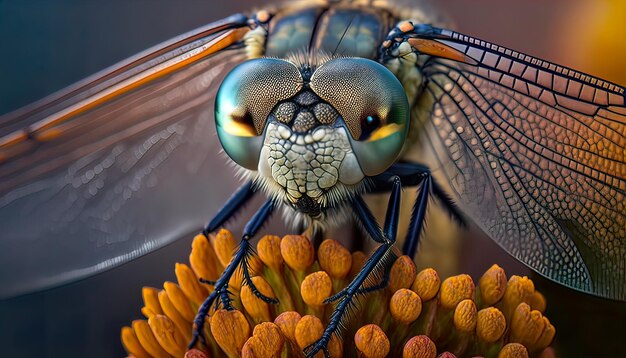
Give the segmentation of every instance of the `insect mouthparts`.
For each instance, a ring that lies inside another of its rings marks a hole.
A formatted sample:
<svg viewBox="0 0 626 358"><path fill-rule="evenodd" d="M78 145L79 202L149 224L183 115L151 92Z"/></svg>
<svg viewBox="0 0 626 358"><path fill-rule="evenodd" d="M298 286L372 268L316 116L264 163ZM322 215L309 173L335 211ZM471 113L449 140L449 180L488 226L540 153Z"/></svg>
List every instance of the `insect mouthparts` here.
<svg viewBox="0 0 626 358"><path fill-rule="evenodd" d="M320 219L324 212L321 205L306 194L298 199L296 203L292 205L296 210L304 214L305 214L314 219Z"/></svg>

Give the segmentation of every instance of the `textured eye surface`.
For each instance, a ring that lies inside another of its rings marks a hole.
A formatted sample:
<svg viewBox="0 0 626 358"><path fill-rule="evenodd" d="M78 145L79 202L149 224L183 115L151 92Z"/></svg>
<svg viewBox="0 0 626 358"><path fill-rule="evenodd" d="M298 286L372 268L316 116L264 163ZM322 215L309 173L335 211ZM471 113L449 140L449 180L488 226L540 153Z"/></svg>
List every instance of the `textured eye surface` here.
<svg viewBox="0 0 626 358"><path fill-rule="evenodd" d="M353 149L364 173L370 176L381 173L395 161L403 146L406 137L410 112L406 95L402 86L395 76L383 66L376 62L360 58L337 58L329 61L318 68L312 75L310 86L315 93L334 107L340 114L351 136Z"/></svg>
<svg viewBox="0 0 626 358"><path fill-rule="evenodd" d="M223 148L230 158L243 167L253 170L257 170L258 158L262 144L262 134L268 117L273 107L280 101L295 95L302 88L302 80L299 70L288 61L264 58L245 62L234 68L224 79L217 94L215 108L215 114L217 133Z"/></svg>

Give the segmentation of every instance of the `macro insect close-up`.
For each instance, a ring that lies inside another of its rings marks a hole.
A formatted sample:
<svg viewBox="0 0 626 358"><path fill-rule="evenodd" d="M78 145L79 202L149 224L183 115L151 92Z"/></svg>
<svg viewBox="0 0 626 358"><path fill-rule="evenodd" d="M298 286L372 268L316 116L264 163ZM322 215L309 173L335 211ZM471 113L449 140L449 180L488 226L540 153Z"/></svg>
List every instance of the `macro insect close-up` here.
<svg viewBox="0 0 626 358"><path fill-rule="evenodd" d="M626 105L623 43L589 35L616 32L612 37L625 39L618 14L626 12L621 4L590 5L560 2L528 10L509 11L509 17L528 22L518 52L515 41L495 32L507 26L491 3L476 6L453 0L436 3L371 0L319 1L224 5L223 16L196 16L204 25L172 38L175 33L148 41L167 40L107 68L37 101L4 91L0 120L0 338L11 356L121 355L118 330L136 317L141 304L124 296L139 295L140 286L171 280L171 264L188 258L192 267L176 264L176 277L195 315L191 318L174 303L171 282L162 291L143 289L145 320L122 330L122 340L128 355L183 356L188 348L201 355L258 356L266 320L280 328L280 348L271 355L411 356L410 344L416 336L458 356L508 356L506 350L520 349L530 356L619 356L623 345L626 291ZM479 318L489 310L500 312L506 322L496 339L484 339ZM280 320L297 310L299 322L317 320L319 334L288 334ZM491 304L486 298L488 275L499 270L499 264L513 275ZM435 268L444 279L430 299L419 288L419 276ZM468 277L471 291L446 308L446 285ZM408 321L396 307L393 301L402 294L418 298L420 310ZM565 62L580 50L603 74L552 59L558 51ZM295 251L301 261L303 244L318 254L302 269L288 254ZM494 25L478 24L472 34L469 10L487 14ZM402 259L415 271L406 286L398 283ZM571 29L587 14L589 27L573 41ZM456 318L464 307L475 317L469 328ZM511 302L517 287L533 287L528 297ZM335 274L341 252L350 257L343 274ZM279 252L281 264L273 268L268 244ZM232 314L239 314L245 328L230 327ZM221 252L219 241L227 237L237 242ZM197 252L202 245L210 252L199 261ZM232 337L220 338L220 329L227 326ZM287 234L283 239L266 236L278 232ZM534 338L532 325L542 324Z"/></svg>

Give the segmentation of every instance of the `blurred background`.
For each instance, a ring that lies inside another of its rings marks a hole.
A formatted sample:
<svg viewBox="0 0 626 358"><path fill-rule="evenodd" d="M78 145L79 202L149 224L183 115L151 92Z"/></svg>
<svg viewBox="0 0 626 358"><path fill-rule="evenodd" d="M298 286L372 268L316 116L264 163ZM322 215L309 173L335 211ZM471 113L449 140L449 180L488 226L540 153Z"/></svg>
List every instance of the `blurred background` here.
<svg viewBox="0 0 626 358"><path fill-rule="evenodd" d="M266 1L217 2L205 0L84 1L74 0L37 1L0 0L0 41L3 50L0 56L0 115L32 102L157 43L235 12L261 8ZM4 357L57 357L66 356L117 357L125 355L119 340L119 329L140 316L142 285L161 287L163 281L174 279L173 266L176 261L186 262L192 235L135 261L79 282L43 292L0 301L0 345ZM521 0L437 0L437 6L455 25L457 30L548 60L626 85L626 2L604 0L591 2L582 0L527 1ZM605 301L569 291L535 276L536 285L548 298L547 316L557 329L556 348L560 356L621 356L626 350L626 310L623 303ZM449 269L452 273L469 272L476 278L494 262L504 267L508 274L530 274L526 268L513 260L490 240L479 233L471 233L458 249L460 261Z"/></svg>

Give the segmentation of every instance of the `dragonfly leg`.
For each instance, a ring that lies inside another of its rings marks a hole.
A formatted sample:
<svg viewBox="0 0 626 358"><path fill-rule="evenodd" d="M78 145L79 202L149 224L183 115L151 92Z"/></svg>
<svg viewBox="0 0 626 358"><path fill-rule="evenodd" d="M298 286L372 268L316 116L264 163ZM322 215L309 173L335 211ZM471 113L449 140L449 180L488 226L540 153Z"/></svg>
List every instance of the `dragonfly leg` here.
<svg viewBox="0 0 626 358"><path fill-rule="evenodd" d="M367 293L386 286L384 278L383 283L365 287L366 282L376 278L376 274L382 271L384 276L392 253L392 248L395 243L398 223L402 185L399 177L395 176L392 179L392 189L385 220L384 229L381 231L369 209L360 196L353 200L353 205L356 216L371 237L381 244L369 258L362 269L347 287L335 295L328 298L325 303L338 302L331 316L329 322L321 338L316 342L305 349L306 357L312 357L322 350L327 357L328 353L327 346L333 334L338 330L345 315L353 306L358 295Z"/></svg>
<svg viewBox="0 0 626 358"><path fill-rule="evenodd" d="M221 306L228 310L233 310L232 299L228 290L228 282L238 268L242 268L244 284L248 285L253 293L265 302L275 304L279 302L276 299L264 296L256 287L251 279L251 275L249 271L249 258L253 253L253 249L250 240L267 220L274 210L275 205L272 199L268 199L245 226L240 245L233 258L222 274L215 283L214 290L207 298L200 307L194 321L194 326L192 339L188 347L191 348L196 344L199 338L203 338L202 332L206 317L213 303L217 307ZM233 197L233 199L244 190L240 189Z"/></svg>
<svg viewBox="0 0 626 358"><path fill-rule="evenodd" d="M205 236L219 228L227 221L232 218L234 214L254 196L255 190L252 181L248 181L239 188L228 200L213 218L207 224L202 231Z"/></svg>
<svg viewBox="0 0 626 358"><path fill-rule="evenodd" d="M430 170L425 166L417 163L407 162L400 162L393 165L385 172L373 178L374 186L374 192L389 191L388 178L395 175L400 178L403 186L419 186L418 194L412 211L409 228L406 235L403 247L403 254L414 257L418 248L420 236L424 224L428 201L433 198L444 207L453 219L463 225L465 225L464 218L452 200L439 185L432 175Z"/></svg>

